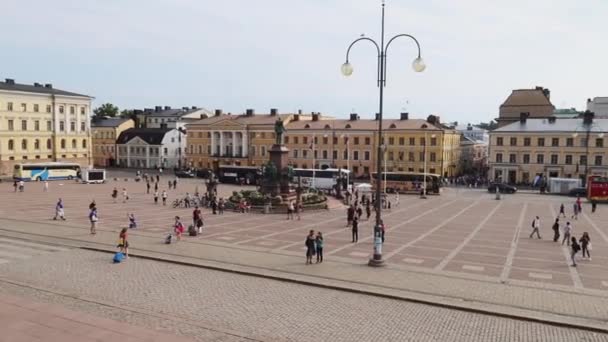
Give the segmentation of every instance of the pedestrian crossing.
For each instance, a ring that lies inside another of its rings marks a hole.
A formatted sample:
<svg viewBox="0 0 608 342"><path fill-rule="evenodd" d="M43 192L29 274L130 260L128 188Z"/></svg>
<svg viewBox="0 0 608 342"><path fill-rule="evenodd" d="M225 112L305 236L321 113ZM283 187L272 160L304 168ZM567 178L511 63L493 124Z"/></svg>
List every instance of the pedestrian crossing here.
<svg viewBox="0 0 608 342"><path fill-rule="evenodd" d="M68 251L68 248L60 247L46 244L27 241L5 237L0 237L0 264L4 264L12 262L27 260L33 258L47 255L52 253Z"/></svg>

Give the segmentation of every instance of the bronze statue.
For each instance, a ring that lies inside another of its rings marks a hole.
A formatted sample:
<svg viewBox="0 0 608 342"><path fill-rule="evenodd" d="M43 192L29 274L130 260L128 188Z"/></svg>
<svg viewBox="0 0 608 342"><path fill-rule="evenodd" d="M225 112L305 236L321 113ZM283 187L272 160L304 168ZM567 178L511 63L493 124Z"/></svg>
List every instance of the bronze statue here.
<svg viewBox="0 0 608 342"><path fill-rule="evenodd" d="M274 127L276 138L276 143L277 145L281 145L282 143L282 136L285 131L285 129L283 123L281 119L277 119L275 123L275 127Z"/></svg>

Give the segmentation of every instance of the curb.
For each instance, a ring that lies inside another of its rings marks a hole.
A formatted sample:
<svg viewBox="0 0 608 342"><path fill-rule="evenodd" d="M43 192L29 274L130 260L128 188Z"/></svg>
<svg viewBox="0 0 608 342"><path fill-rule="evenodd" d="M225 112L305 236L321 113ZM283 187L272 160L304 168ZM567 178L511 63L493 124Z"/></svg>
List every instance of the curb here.
<svg viewBox="0 0 608 342"><path fill-rule="evenodd" d="M308 286L313 286L326 289L365 295L388 299L404 301L412 303L421 304L442 308L523 321L582 330L605 334L608 334L608 326L605 322L599 321L590 322L589 324L572 322L572 316L528 310L528 311L543 315L551 315L555 318L548 318L534 317L531 315L505 312L508 310L499 311L478 307L455 304L444 300L438 299L433 300L429 299L417 298L412 295L400 295L384 293L377 291L355 288L334 284L315 282L308 280L293 278L286 276L266 274L228 267L229 264L225 267L212 265L201 263L174 260L160 257L134 253L129 253L129 257L134 257L142 259L168 263L185 266L201 268L212 270L285 282ZM83 246L78 248L85 250L113 254L117 251L107 249ZM272 270L271 272L276 274L285 272ZM335 280L333 281L346 282L342 280ZM323 281L327 281L324 279L317 279ZM369 284L377 288L378 286ZM441 297L439 294L434 296Z"/></svg>

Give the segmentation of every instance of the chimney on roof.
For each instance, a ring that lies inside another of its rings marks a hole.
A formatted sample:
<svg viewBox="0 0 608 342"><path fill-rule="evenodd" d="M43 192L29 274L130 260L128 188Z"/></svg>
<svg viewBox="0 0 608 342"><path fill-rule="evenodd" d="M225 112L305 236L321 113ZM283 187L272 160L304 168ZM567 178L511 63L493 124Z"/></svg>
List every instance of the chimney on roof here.
<svg viewBox="0 0 608 342"><path fill-rule="evenodd" d="M467 131L472 131L473 129L472 125L469 123L467 126Z"/></svg>
<svg viewBox="0 0 608 342"><path fill-rule="evenodd" d="M186 111L189 110L189 107L182 107L182 110Z"/></svg>
<svg viewBox="0 0 608 342"><path fill-rule="evenodd" d="M548 122L551 124L554 124L556 121L556 117L554 116L552 116L548 118Z"/></svg>
<svg viewBox="0 0 608 342"><path fill-rule="evenodd" d="M375 115L375 119L376 121L379 120L379 113L376 113Z"/></svg>
<svg viewBox="0 0 608 342"><path fill-rule="evenodd" d="M196 106L192 106L191 108L192 110L196 110L199 108Z"/></svg>
<svg viewBox="0 0 608 342"><path fill-rule="evenodd" d="M593 118L594 120L595 113L588 110L583 113L583 123L586 125L591 125L593 122Z"/></svg>
<svg viewBox="0 0 608 342"><path fill-rule="evenodd" d="M136 109L134 109L133 112L134 115L141 114L142 114L142 110Z"/></svg>
<svg viewBox="0 0 608 342"><path fill-rule="evenodd" d="M10 85L14 85L15 83L14 79L6 78L5 81L5 83Z"/></svg>
<svg viewBox="0 0 608 342"><path fill-rule="evenodd" d="M246 109L246 116L253 116L255 112L254 113L254 109Z"/></svg>
<svg viewBox="0 0 608 342"><path fill-rule="evenodd" d="M49 83L47 83L46 85L45 83L45 88L52 89L53 87L53 85Z"/></svg>
<svg viewBox="0 0 608 342"><path fill-rule="evenodd" d="M271 108L270 111L270 115L272 116L276 116L278 113L278 109L276 108Z"/></svg>
<svg viewBox="0 0 608 342"><path fill-rule="evenodd" d="M162 106L155 106L155 112L159 112L162 111Z"/></svg>
<svg viewBox="0 0 608 342"><path fill-rule="evenodd" d="M171 107L170 106L166 106L165 105L164 110L171 110Z"/></svg>
<svg viewBox="0 0 608 342"><path fill-rule="evenodd" d="M356 113L351 113L350 115L350 119L351 121L355 121L359 119L359 115Z"/></svg>
<svg viewBox="0 0 608 342"><path fill-rule="evenodd" d="M293 117L293 121L300 121L300 114L294 114Z"/></svg>
<svg viewBox="0 0 608 342"><path fill-rule="evenodd" d="M34 85L34 87L42 87L42 84L41 84L37 82L35 82Z"/></svg>
<svg viewBox="0 0 608 342"><path fill-rule="evenodd" d="M543 88L543 93L548 100L550 100L550 90L546 88L544 90Z"/></svg>
<svg viewBox="0 0 608 342"><path fill-rule="evenodd" d="M405 112L401 112L403 113L400 113L400 120L408 120L409 118L409 113Z"/></svg>
<svg viewBox="0 0 608 342"><path fill-rule="evenodd" d="M320 117L321 114L319 113L312 112L312 121L319 121Z"/></svg>
<svg viewBox="0 0 608 342"><path fill-rule="evenodd" d="M144 108L144 113L151 113L153 110L150 108Z"/></svg>
<svg viewBox="0 0 608 342"><path fill-rule="evenodd" d="M530 113L528 112L521 112L520 115L520 123L525 124L528 117L529 117Z"/></svg>
<svg viewBox="0 0 608 342"><path fill-rule="evenodd" d="M222 115L222 110L220 109L215 109L214 114L214 116L218 116Z"/></svg>
<svg viewBox="0 0 608 342"><path fill-rule="evenodd" d="M587 101L587 103L592 102L591 98L588 98Z"/></svg>
<svg viewBox="0 0 608 342"><path fill-rule="evenodd" d="M299 115L303 114L303 113L302 109L298 109L298 113Z"/></svg>

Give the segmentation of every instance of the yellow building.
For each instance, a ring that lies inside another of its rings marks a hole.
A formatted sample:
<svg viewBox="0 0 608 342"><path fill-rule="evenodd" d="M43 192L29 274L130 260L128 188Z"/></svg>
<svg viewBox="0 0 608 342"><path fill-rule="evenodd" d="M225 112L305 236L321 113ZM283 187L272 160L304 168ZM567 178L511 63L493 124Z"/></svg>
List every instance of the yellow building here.
<svg viewBox="0 0 608 342"><path fill-rule="evenodd" d="M222 115L218 112L212 117L187 126L189 159L193 167L216 169L220 165L252 165L259 166L268 161L268 149L275 143L274 122L280 117L285 126L284 144L290 149L289 155L290 163L297 168L319 168L336 167L350 169L355 177L368 177L375 169L377 154L376 148L378 120L362 120L355 114L351 114L350 119L336 119L325 117L318 112L310 115L298 114L277 114L276 110L271 110L271 114L255 115L251 109L245 115ZM439 124L437 116L429 116L428 120L416 119L409 120L407 113L403 113L400 119L383 120L386 146L383 163L388 171L424 172L424 160L426 154L427 162L427 172L440 174L446 177L454 176L457 170L460 153L460 134Z"/></svg>
<svg viewBox="0 0 608 342"><path fill-rule="evenodd" d="M91 165L90 113L92 97L56 89L50 84L43 84L36 83L32 85L15 83L14 79L8 79L0 83L0 175L11 175L15 163L30 162L59 161L77 162L84 166Z"/></svg>
<svg viewBox="0 0 608 342"><path fill-rule="evenodd" d="M130 128L134 128L135 124L134 120L130 119L116 118L93 120L91 124L92 138L92 143L93 165L98 166L105 167L117 165L116 160L116 140L123 131Z"/></svg>
<svg viewBox="0 0 608 342"><path fill-rule="evenodd" d="M608 161L606 157L606 150L605 135L608 131L608 119L579 118L567 119L529 119L523 115L521 120L496 129L490 133L490 170L489 177L499 181L515 184L531 184L537 176L548 178L583 178L587 175L595 174L608 176Z"/></svg>
<svg viewBox="0 0 608 342"><path fill-rule="evenodd" d="M296 117L302 120L310 120L310 116L299 114L279 114L277 109L271 109L270 114L255 114L254 109L247 109L245 114L239 115L223 114L221 110L216 110L213 116L198 121L186 126L187 134L187 152L189 165L196 168L205 168L217 170L220 165L247 165L260 166L269 160L268 151L275 141L274 125L278 118L285 125Z"/></svg>

